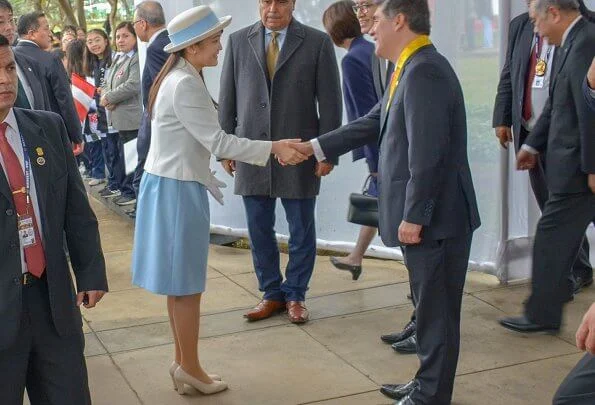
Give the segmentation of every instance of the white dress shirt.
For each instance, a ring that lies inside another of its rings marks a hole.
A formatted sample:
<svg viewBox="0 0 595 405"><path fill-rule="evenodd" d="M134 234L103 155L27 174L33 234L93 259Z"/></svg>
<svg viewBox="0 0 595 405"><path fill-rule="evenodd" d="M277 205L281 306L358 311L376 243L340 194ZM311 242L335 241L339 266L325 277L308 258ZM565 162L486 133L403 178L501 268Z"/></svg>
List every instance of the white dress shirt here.
<svg viewBox="0 0 595 405"><path fill-rule="evenodd" d="M7 122L8 126L5 135L8 141L18 158L24 173L24 153L18 124L12 108L3 122ZM40 237L42 238L42 226L35 182L32 168L35 162L31 162L30 185L29 193L35 216L38 225ZM21 245L21 259L22 273L26 273L27 271L23 247ZM8 176L2 155L0 153L0 162L5 176L8 182ZM35 146L33 145L27 145L27 149ZM14 215L17 215L15 211Z"/></svg>

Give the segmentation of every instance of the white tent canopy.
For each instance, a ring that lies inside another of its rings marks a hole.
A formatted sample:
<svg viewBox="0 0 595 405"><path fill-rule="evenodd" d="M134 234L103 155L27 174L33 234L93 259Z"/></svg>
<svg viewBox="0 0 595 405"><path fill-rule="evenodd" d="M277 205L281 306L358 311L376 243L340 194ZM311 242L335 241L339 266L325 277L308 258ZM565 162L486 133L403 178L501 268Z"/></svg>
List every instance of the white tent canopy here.
<svg viewBox="0 0 595 405"><path fill-rule="evenodd" d="M530 262L532 237L540 213L531 193L527 174L513 171L513 153L503 151L497 142L491 127L492 112L501 63L505 52L508 23L511 18L526 10L526 2L522 0L494 0L494 14L492 31L494 48L484 48L484 21L474 11L475 0L429 0L433 10L433 25L432 38L439 50L447 56L459 74L466 97L469 137L469 156L482 219L482 227L475 233L471 255L470 268L496 274L503 281L530 277ZM331 175L324 179L317 205L317 233L320 246L349 251L357 237L359 227L345 222L348 194L359 190L367 174L366 165L361 161L353 163L349 155L345 155ZM168 21L178 13L190 7L202 4L209 5L219 16L231 14L234 20L223 36L224 49L227 34L258 21L258 0L184 0L162 1ZM233 195L233 181L213 159L212 165L218 172L218 177L230 185L225 191L225 207L211 200L211 220L214 232L243 236L247 236L245 216L241 197ZM324 10L334 0L297 0L295 17L303 23L322 29L321 18ZM216 98L219 91L219 77L221 66L205 70L205 78L212 95ZM369 253L380 257L400 258L400 250L385 248L377 237ZM277 207L277 231L282 240L288 232L282 208ZM589 232L591 242L595 242L595 231L591 228ZM337 58L341 60L344 51L337 49ZM595 0L587 0L587 4L593 8ZM141 63L144 54L141 47Z"/></svg>

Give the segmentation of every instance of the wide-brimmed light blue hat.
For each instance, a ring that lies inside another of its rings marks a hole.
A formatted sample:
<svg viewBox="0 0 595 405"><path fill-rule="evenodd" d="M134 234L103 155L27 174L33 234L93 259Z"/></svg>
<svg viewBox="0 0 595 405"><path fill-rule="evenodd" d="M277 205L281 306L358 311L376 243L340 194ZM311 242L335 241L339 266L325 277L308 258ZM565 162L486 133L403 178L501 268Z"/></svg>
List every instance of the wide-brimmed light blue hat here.
<svg viewBox="0 0 595 405"><path fill-rule="evenodd" d="M174 53L202 40L221 31L231 23L232 17L228 16L218 18L209 6L197 6L182 12L171 20L167 27L169 34L170 43L164 49L165 52Z"/></svg>

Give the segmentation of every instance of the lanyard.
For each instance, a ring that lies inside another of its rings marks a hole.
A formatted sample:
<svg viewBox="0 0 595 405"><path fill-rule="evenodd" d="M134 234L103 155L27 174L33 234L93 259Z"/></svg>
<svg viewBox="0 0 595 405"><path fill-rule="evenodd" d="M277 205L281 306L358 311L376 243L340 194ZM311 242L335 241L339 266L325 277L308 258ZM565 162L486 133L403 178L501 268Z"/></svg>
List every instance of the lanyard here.
<svg viewBox="0 0 595 405"><path fill-rule="evenodd" d="M27 204L27 209L29 208L30 202L30 193L31 171L31 164L30 159L28 154L28 150L23 137L20 133L19 135L22 144L23 154L24 169L25 179L25 184L26 182L25 188Z"/></svg>
<svg viewBox="0 0 595 405"><path fill-rule="evenodd" d="M539 35L535 34L534 37L533 41L533 45L535 48L535 57L538 62L541 58L542 49L539 46ZM549 43L547 47L545 62L549 62L551 52L553 48ZM543 46L543 41L542 44Z"/></svg>
<svg viewBox="0 0 595 405"><path fill-rule="evenodd" d="M421 48L432 44L432 43L428 35L422 35L417 38L408 44L406 48L402 51L396 65L395 70L392 77L389 92L389 96L387 106L387 111L390 106L395 93L399 83L401 71L404 66L413 55L415 53Z"/></svg>

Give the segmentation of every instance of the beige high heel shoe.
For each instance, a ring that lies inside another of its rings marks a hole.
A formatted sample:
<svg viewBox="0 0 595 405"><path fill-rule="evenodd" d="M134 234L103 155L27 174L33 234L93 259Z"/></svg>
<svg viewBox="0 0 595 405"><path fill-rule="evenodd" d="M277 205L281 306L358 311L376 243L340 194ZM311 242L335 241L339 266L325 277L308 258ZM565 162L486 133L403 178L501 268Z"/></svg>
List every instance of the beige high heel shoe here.
<svg viewBox="0 0 595 405"><path fill-rule="evenodd" d="M179 366L174 373L174 379L178 393L181 395L185 395L185 385L189 385L191 386L203 394L208 395L217 393L225 390L229 387L226 382L222 381L213 380L213 382L209 384L203 382L195 378L187 373Z"/></svg>
<svg viewBox="0 0 595 405"><path fill-rule="evenodd" d="M169 373L172 380L173 388L175 390L177 390L177 386L174 378L174 374L176 370L180 366L177 362L173 361L169 369ZM208 374L208 375L212 380L217 381L221 381L221 377L219 375L215 374Z"/></svg>

